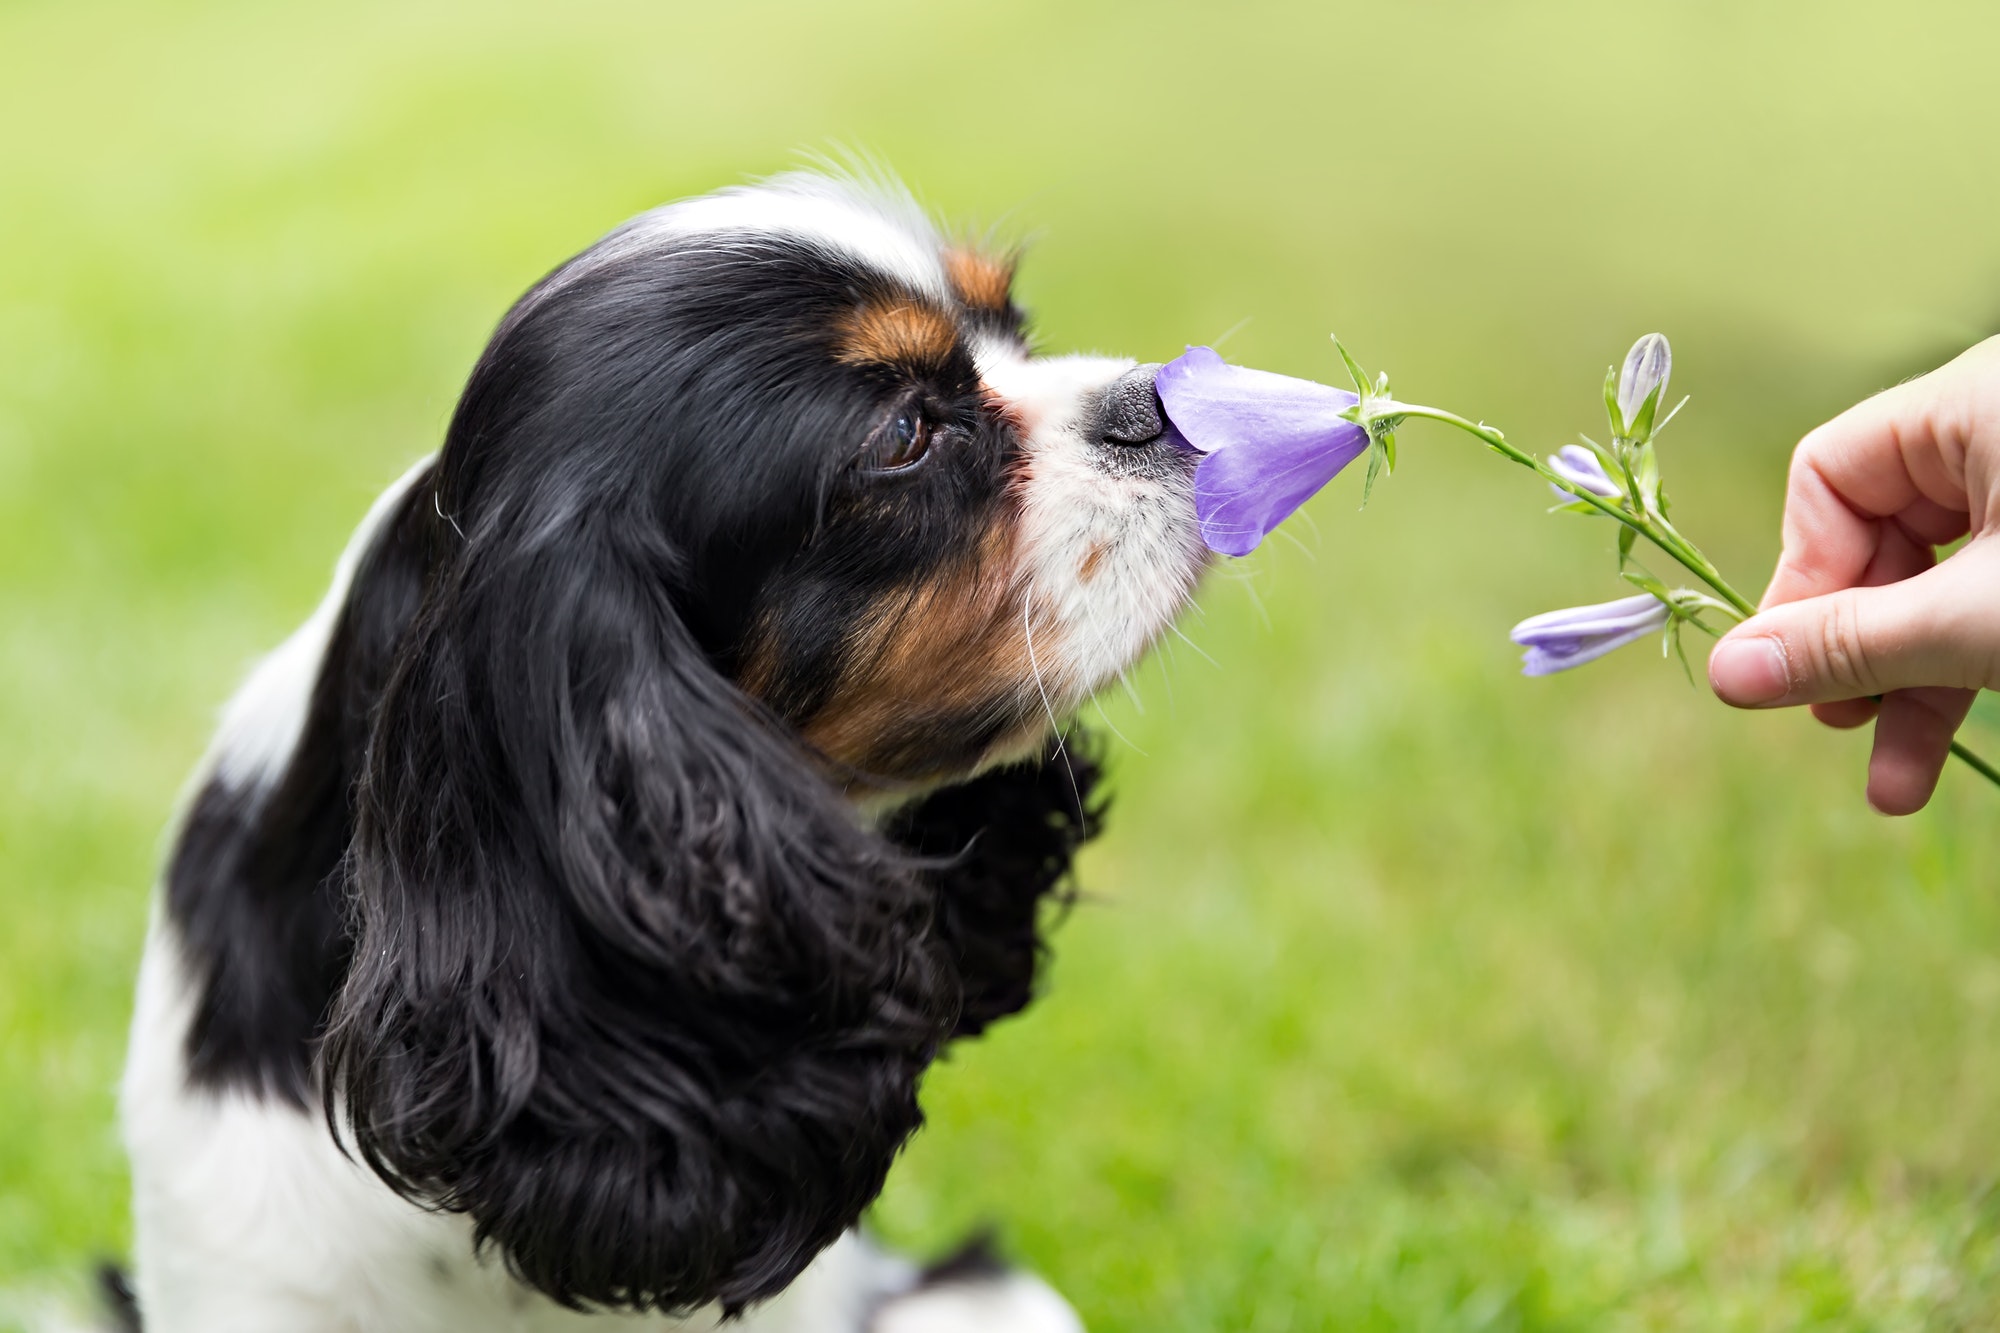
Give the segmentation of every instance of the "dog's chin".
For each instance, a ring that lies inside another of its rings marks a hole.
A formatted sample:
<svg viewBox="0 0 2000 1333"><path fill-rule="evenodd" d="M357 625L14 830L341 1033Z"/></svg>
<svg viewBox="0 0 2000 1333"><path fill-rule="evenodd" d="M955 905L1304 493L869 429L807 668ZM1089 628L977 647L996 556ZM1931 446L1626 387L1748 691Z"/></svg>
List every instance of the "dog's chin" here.
<svg viewBox="0 0 2000 1333"><path fill-rule="evenodd" d="M1061 731L1046 716L1038 716L1023 722L1015 731L995 742L972 769L962 776L969 779L991 770L1041 758L1061 742Z"/></svg>
<svg viewBox="0 0 2000 1333"><path fill-rule="evenodd" d="M1047 715L1039 711L981 749L975 742L960 750L938 754L913 773L894 775L866 772L819 756L819 769L828 782L839 789L866 826L876 827L941 790L974 782L988 773L1041 762L1063 746L1063 730L1052 725Z"/></svg>

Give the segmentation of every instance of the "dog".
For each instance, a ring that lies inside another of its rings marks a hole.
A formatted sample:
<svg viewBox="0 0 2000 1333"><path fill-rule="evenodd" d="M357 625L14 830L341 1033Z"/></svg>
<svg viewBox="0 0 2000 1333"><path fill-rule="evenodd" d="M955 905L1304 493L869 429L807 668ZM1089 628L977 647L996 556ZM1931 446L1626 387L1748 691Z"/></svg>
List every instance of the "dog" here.
<svg viewBox="0 0 2000 1333"><path fill-rule="evenodd" d="M1056 723L1141 656L1188 601L1207 559L1192 513L1193 457L1166 426L1147 367L1119 358L1034 355L1012 289L1012 257L947 239L905 191L886 181L801 172L643 213L550 273L509 309L473 369L440 448L385 491L353 534L319 609L240 686L185 800L152 914L121 1098L133 1175L136 1309L149 1333L336 1333L706 1328L731 1318L753 1333L1058 1333L1081 1324L1042 1281L975 1254L927 1272L856 1229L919 1117L919 1078L944 1046L1020 1009L1033 994L1046 906L1067 892L1072 854L1098 827L1097 765Z"/></svg>

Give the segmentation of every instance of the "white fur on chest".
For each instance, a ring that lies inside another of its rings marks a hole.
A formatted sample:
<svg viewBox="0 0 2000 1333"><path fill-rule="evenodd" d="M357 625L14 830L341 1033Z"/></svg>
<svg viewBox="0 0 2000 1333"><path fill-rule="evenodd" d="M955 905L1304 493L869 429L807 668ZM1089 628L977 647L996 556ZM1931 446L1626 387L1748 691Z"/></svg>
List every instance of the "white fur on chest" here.
<svg viewBox="0 0 2000 1333"><path fill-rule="evenodd" d="M149 1333L548 1333L598 1329L707 1330L720 1322L711 1312L684 1320L626 1314L583 1314L561 1308L508 1277L496 1253L475 1256L467 1218L427 1212L398 1197L362 1166L341 1154L320 1116L266 1098L189 1089L182 1052L193 996L170 928L156 912L142 969L123 1099L125 1140L132 1159L139 1294ZM846 1333L859 1328L877 1302L914 1282L914 1268L851 1233L819 1257L793 1286L737 1324L748 1333Z"/></svg>

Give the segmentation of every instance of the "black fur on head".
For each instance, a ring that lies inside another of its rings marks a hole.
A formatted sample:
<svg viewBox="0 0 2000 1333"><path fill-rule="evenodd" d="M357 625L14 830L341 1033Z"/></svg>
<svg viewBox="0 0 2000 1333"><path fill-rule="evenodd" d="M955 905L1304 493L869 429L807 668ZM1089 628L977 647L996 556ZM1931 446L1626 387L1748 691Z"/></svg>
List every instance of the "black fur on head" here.
<svg viewBox="0 0 2000 1333"><path fill-rule="evenodd" d="M860 1214L919 1118L917 1082L941 1045L1026 1003L1038 954L1037 911L1086 834L1095 766L1075 755L1006 765L922 797L874 831L842 790L853 769L809 749L798 728L856 676L844 627L953 566L1004 521L1012 428L986 405L964 355L893 368L843 355L836 332L850 311L883 297L882 277L808 244L745 236L722 246L590 254L523 298L487 347L456 410L430 491L405 518L428 529L425 586L374 709L344 878L353 958L321 1044L327 1115L364 1161L410 1199L468 1215L516 1274L563 1304L675 1309L716 1301L731 1310L778 1291ZM960 773L1025 719L1019 699L963 696L923 715L893 754L948 753ZM856 471L856 454L917 400L954 447L912 474ZM754 641L778 690L741 684Z"/></svg>

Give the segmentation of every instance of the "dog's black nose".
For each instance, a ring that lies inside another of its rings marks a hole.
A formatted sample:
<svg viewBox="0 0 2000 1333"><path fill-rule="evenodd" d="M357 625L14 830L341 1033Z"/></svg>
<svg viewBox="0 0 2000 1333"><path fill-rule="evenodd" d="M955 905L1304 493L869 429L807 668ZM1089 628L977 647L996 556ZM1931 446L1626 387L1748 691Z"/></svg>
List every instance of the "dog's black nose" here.
<svg viewBox="0 0 2000 1333"><path fill-rule="evenodd" d="M1153 382L1161 366L1156 363L1138 366L1127 372L1109 386L1104 395L1099 414L1098 435L1107 443L1124 446L1145 445L1158 439L1165 432L1165 417Z"/></svg>

